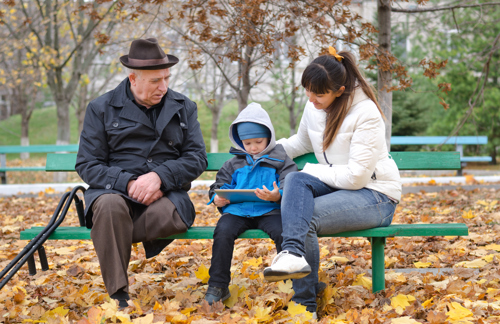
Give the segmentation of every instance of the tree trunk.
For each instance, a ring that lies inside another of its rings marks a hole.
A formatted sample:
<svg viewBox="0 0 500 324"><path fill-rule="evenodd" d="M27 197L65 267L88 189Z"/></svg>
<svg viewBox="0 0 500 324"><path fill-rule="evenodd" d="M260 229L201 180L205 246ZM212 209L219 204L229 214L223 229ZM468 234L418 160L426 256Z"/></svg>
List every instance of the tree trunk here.
<svg viewBox="0 0 500 324"><path fill-rule="evenodd" d="M378 92L378 102L386 118L385 122L386 128L385 136L388 150L390 151L390 144L392 124L392 92L386 91L391 87L392 77L391 72L387 71L382 71L379 66L377 88ZM377 2L379 29L379 39L378 37L379 48L382 56L391 52L391 10L390 6L391 2L390 0L378 0Z"/></svg>
<svg viewBox="0 0 500 324"><path fill-rule="evenodd" d="M212 119L211 134L210 145L211 143L210 152L213 153L217 153L218 151L218 127L220 119L222 109L223 108L218 106L214 107L213 106L211 110L212 112Z"/></svg>
<svg viewBox="0 0 500 324"><path fill-rule="evenodd" d="M255 49L249 46L246 46L245 48L243 60L240 64L241 64L241 86L237 92L238 108L240 113L246 107L248 103L248 99L251 87L250 77L250 73L252 54Z"/></svg>
<svg viewBox="0 0 500 324"><path fill-rule="evenodd" d="M88 90L88 86L86 85L81 84L79 88L78 95L77 105L75 110L75 114L77 118L78 122L78 137L79 137L83 129L83 123L85 115L87 104Z"/></svg>
<svg viewBox="0 0 500 324"><path fill-rule="evenodd" d="M26 108L25 108L22 113L21 128L21 146L29 146L30 143L29 138L29 122L31 114L27 114L26 112ZM31 153L27 152L22 152L24 153L20 153L20 157L22 161L23 160L29 159Z"/></svg>
<svg viewBox="0 0 500 324"><path fill-rule="evenodd" d="M66 145L70 143L70 130L69 107L69 102L61 100L56 101L58 121L57 137L56 144L59 145Z"/></svg>
<svg viewBox="0 0 500 324"><path fill-rule="evenodd" d="M296 96L297 90L295 85L296 69L295 64L294 64L291 71L291 101L289 107L288 106L289 110L290 132L290 136L292 136L296 133L295 128L296 130L296 122L297 124L295 112L296 102L297 94Z"/></svg>

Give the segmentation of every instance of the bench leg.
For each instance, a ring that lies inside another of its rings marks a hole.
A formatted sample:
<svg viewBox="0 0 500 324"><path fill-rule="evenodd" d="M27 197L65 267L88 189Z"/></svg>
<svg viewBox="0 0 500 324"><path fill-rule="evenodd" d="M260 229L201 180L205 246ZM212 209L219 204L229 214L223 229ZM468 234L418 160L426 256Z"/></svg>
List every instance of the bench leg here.
<svg viewBox="0 0 500 324"><path fill-rule="evenodd" d="M38 253L41 265L41 267L42 271L46 271L49 270L48 262L47 259L45 250L43 246L43 245L38 248Z"/></svg>
<svg viewBox="0 0 500 324"><path fill-rule="evenodd" d="M7 183L6 176L6 172L0 172L0 180L1 184L5 184Z"/></svg>
<svg viewBox="0 0 500 324"><path fill-rule="evenodd" d="M28 264L29 271L29 275L34 276L32 275L36 275L36 268L34 256L32 253L28 258L27 262Z"/></svg>
<svg viewBox="0 0 500 324"><path fill-rule="evenodd" d="M384 254L385 242L385 237L371 237L370 240L372 248L372 289L373 293L381 291L385 289L385 258Z"/></svg>

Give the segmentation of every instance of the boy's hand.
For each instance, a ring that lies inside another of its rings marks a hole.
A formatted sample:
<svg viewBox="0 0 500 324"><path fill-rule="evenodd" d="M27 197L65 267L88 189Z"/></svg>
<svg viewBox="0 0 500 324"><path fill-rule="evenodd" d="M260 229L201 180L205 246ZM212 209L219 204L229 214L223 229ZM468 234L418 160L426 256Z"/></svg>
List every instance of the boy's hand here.
<svg viewBox="0 0 500 324"><path fill-rule="evenodd" d="M255 192L258 198L259 198L266 201L273 201L275 202L280 200L281 196L279 189L276 183L277 182L273 182L274 189L270 192L264 185L262 189L257 188Z"/></svg>
<svg viewBox="0 0 500 324"><path fill-rule="evenodd" d="M213 202L218 207L223 207L228 204L230 203L230 201L217 195L216 195Z"/></svg>

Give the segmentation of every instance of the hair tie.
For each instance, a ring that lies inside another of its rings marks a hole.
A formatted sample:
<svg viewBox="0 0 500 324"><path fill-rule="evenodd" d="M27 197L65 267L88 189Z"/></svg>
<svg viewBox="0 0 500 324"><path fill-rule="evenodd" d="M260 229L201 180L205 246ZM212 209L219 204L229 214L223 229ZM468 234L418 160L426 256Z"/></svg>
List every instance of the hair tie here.
<svg viewBox="0 0 500 324"><path fill-rule="evenodd" d="M344 57L337 54L336 49L334 47L330 46L329 47L329 53L333 56L340 62L341 62Z"/></svg>

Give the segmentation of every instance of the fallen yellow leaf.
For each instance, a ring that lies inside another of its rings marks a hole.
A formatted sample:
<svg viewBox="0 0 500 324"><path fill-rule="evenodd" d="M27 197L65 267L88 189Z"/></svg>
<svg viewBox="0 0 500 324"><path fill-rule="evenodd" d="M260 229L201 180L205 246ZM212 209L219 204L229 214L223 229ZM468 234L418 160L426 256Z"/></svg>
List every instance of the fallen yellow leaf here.
<svg viewBox="0 0 500 324"><path fill-rule="evenodd" d="M367 289L371 290L372 286L372 280L366 277L364 277L364 272L356 277L356 279L352 285L353 286L362 286L366 288Z"/></svg>
<svg viewBox="0 0 500 324"><path fill-rule="evenodd" d="M312 318L312 313L307 311L306 309L307 307L296 303L292 301L287 304L287 311L293 316L301 315L305 317L305 320L311 320Z"/></svg>
<svg viewBox="0 0 500 324"><path fill-rule="evenodd" d="M461 320L467 317L470 317L474 315L471 311L464 307L460 304L456 302L452 302L447 305L450 311L445 314L448 315L447 321L456 321Z"/></svg>
<svg viewBox="0 0 500 324"><path fill-rule="evenodd" d="M397 318L393 318L391 321L391 324L406 324L421 323L417 321L408 316L404 316L404 317Z"/></svg>
<svg viewBox="0 0 500 324"><path fill-rule="evenodd" d="M423 307L426 308L429 306L433 305L433 298L435 297L431 297L431 298L427 300L423 303L422 304Z"/></svg>
<svg viewBox="0 0 500 324"><path fill-rule="evenodd" d="M411 295L406 295L400 294L396 296L391 298L391 306L394 308L398 307L402 307L404 309L403 310L408 306L410 305L410 302L415 300L415 297Z"/></svg>
<svg viewBox="0 0 500 324"><path fill-rule="evenodd" d="M248 264L252 266L257 267L261 265L263 261L262 258L262 257L257 258L259 259L253 258L244 262L246 264Z"/></svg>
<svg viewBox="0 0 500 324"><path fill-rule="evenodd" d="M422 262L418 261L420 262L415 262L414 264L416 268L427 268L433 263L429 262Z"/></svg>
<svg viewBox="0 0 500 324"><path fill-rule="evenodd" d="M208 281L210 277L208 270L204 265L205 264L202 264L195 273L195 275L199 280L200 278L201 282L205 284L209 282Z"/></svg>
<svg viewBox="0 0 500 324"><path fill-rule="evenodd" d="M463 211L462 217L465 219L471 219L477 216L473 214L471 210L467 211Z"/></svg>
<svg viewBox="0 0 500 324"><path fill-rule="evenodd" d="M489 244L488 246L487 244L484 248L484 249L491 250L495 250L500 252L500 245L498 244Z"/></svg>
<svg viewBox="0 0 500 324"><path fill-rule="evenodd" d="M278 289L280 292L289 294L289 293L293 292L293 284L292 280L289 280L285 281L280 281L278 285Z"/></svg>

